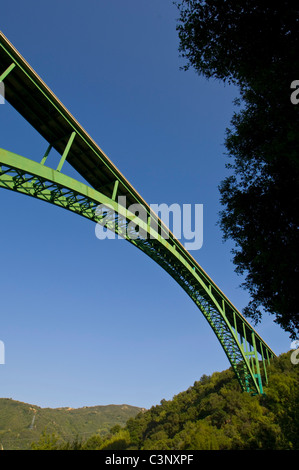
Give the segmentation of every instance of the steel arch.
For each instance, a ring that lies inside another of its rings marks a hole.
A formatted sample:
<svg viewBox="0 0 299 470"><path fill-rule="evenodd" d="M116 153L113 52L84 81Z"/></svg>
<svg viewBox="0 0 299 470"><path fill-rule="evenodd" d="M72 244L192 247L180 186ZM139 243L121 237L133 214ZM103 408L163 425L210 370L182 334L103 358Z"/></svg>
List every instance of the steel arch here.
<svg viewBox="0 0 299 470"><path fill-rule="evenodd" d="M275 354L184 247L173 235L135 189L108 158L8 40L0 31L0 82L5 84L5 98L40 134L48 143L48 147L40 163L5 150L0 149L0 187L27 195L61 207L114 230L158 263L187 293L201 311L217 337L240 383L242 390L252 393L263 393L263 386L267 381L267 363ZM66 160L87 183L83 183L61 173ZM56 170L46 166L52 147L62 156ZM143 205L146 215L146 221L128 210L132 204ZM131 226L132 221L141 228L146 237L136 236ZM119 198L124 198L125 202L118 204Z"/></svg>
<svg viewBox="0 0 299 470"><path fill-rule="evenodd" d="M84 217L96 223L102 224L114 231L148 255L173 277L195 303L211 326L226 354L243 390L253 393L263 393L262 374L266 379L266 361L274 354L239 312L229 304L222 297L222 306L217 298L218 292L214 292L213 285L208 282L203 271L197 269L190 263L183 258L173 245L150 225L123 206L119 205L117 201L72 178L44 165L0 148L0 187L33 197L61 207ZM128 229L130 222L141 228L146 237L131 233L134 228ZM260 369L260 359L263 364L264 375ZM239 333L241 321L243 334ZM109 210L112 215L107 217Z"/></svg>

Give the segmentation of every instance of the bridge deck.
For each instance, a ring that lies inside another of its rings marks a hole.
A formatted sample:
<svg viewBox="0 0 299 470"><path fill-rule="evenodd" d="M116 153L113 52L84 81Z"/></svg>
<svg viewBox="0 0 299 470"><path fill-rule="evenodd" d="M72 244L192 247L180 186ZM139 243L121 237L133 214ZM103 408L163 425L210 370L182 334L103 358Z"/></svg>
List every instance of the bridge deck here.
<svg viewBox="0 0 299 470"><path fill-rule="evenodd" d="M127 207L136 202L142 204L146 209L149 215L153 216L149 206L140 195L115 166L108 157L81 126L4 35L0 31L0 76L13 64L17 64L4 79L5 87L5 98L40 134L59 154L63 153L72 132L76 131L76 136L67 156L67 161L84 179L91 187L110 197L116 180L119 180L118 193L126 197ZM225 314L231 324L236 326L239 333L243 336L245 327L246 334L249 339L253 330L251 326L185 248L170 231L169 243L176 248L184 261L194 268L209 287L219 305L225 304ZM259 335L255 332L257 340L256 348L261 353L261 345L274 355L274 353ZM165 226L158 216L154 215L162 231ZM208 301L211 297L203 290L202 294Z"/></svg>

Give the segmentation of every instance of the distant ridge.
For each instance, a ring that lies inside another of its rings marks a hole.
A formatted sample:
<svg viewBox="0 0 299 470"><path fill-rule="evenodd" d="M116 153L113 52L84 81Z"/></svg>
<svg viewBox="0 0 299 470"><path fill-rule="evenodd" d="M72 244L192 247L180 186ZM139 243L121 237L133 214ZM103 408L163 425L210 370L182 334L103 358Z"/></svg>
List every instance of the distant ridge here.
<svg viewBox="0 0 299 470"><path fill-rule="evenodd" d="M117 425L124 426L128 419L135 416L140 412L145 410L144 408L136 407L129 405L112 405L86 406L79 408L64 407L56 408L43 408L36 405L30 404L7 398L0 398L0 449L2 445L5 450L16 449L14 450L30 449L32 442L38 441L41 435L45 430L48 434L55 433L67 439L80 438L86 438L95 433L103 435L107 433L113 426Z"/></svg>

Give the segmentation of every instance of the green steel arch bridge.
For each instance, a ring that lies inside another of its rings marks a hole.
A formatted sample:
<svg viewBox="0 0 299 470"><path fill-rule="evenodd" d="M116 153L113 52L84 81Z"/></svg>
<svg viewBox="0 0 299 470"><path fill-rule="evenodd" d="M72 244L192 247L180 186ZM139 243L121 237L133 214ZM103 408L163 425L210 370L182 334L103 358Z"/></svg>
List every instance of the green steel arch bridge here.
<svg viewBox="0 0 299 470"><path fill-rule="evenodd" d="M184 247L174 236L138 193L47 86L4 35L0 31L0 85L5 86L5 98L16 111L35 128L46 141L45 152L39 163L29 158L15 154L7 150L0 149L0 187L39 199L66 209L113 230L133 244L160 265L186 292L206 319L217 337L234 371L242 390L254 394L264 394L264 386L268 383L267 366L275 354ZM70 177L62 172L65 160L71 165L87 184ZM55 149L61 157L56 170L46 166L51 149ZM139 218L129 208L134 204L138 204L145 208L146 220ZM146 237L130 233L132 221L141 228ZM123 205L118 203L119 200L125 201ZM106 211L98 209L106 206Z"/></svg>

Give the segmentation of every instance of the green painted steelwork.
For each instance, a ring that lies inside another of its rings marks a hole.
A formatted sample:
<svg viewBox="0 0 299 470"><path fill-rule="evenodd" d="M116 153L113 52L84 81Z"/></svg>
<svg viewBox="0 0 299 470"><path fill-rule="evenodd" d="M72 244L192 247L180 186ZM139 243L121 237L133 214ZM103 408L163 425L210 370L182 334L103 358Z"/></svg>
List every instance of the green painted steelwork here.
<svg viewBox="0 0 299 470"><path fill-rule="evenodd" d="M0 82L2 82L9 74L14 68L16 66L13 62L1 75L0 78Z"/></svg>
<svg viewBox="0 0 299 470"><path fill-rule="evenodd" d="M149 206L72 116L4 36L0 32L0 76L4 75L6 98L26 120L32 124L49 144L41 163L0 149L0 187L21 193L50 203L71 211L96 223L104 224L144 252L163 268L183 288L198 307L215 333L229 360L243 390L252 393L263 393L263 384L267 383L267 363L275 354L189 253L167 228ZM62 173L61 169L65 161L71 164L85 180L87 184L78 181ZM45 165L52 147L61 154L61 158L56 171ZM142 205L147 215L146 222L127 209L133 204ZM136 236L135 225L145 236ZM5 75L12 62L16 65Z"/></svg>
<svg viewBox="0 0 299 470"><path fill-rule="evenodd" d="M109 220L106 226L125 238L153 259L163 268L178 282L197 305L211 326L222 346L237 376L243 390L253 393L263 393L262 380L259 365L258 350L260 351L261 359L265 367L265 354L275 355L237 310L234 313L232 325L231 321L232 317L225 314L226 305L224 299L221 307L218 302L212 287L202 273L196 271L180 254L167 239L162 238L156 230L112 199L82 183L44 165L2 149L0 149L0 187L34 197L66 209L97 223ZM128 230L129 225L132 221L147 233L148 237L140 237L134 238L135 234ZM238 338L238 329L235 331L236 319L242 321L243 337ZM109 218L103 209L106 213L110 210L113 215ZM249 347L253 347L252 351L246 351ZM245 338L247 333L250 339Z"/></svg>
<svg viewBox="0 0 299 470"><path fill-rule="evenodd" d="M76 134L76 132L72 132L72 133L67 144L62 156L58 165L57 170L58 171L60 172L68 154L70 150L72 144L75 138Z"/></svg>

